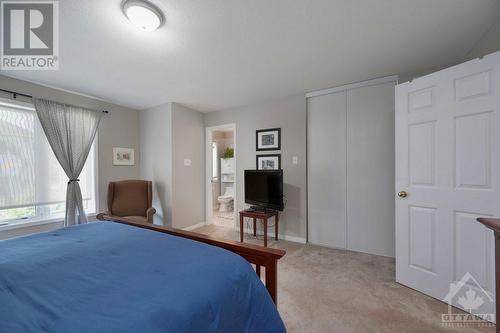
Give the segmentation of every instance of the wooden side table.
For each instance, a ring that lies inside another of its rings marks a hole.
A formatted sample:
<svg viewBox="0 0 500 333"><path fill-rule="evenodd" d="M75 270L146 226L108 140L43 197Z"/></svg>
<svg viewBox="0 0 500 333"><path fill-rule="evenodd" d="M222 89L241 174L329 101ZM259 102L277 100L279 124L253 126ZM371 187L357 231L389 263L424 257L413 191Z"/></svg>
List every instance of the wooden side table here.
<svg viewBox="0 0 500 333"><path fill-rule="evenodd" d="M264 212L255 211L249 210L244 210L239 212L240 220L240 241L243 242L243 238L244 218L246 217L253 218L253 233L256 237L256 223L257 219L261 220L263 224L264 234L264 246L267 247L267 235L268 219L274 217L275 219L275 240L278 240L278 233L279 213L278 211Z"/></svg>

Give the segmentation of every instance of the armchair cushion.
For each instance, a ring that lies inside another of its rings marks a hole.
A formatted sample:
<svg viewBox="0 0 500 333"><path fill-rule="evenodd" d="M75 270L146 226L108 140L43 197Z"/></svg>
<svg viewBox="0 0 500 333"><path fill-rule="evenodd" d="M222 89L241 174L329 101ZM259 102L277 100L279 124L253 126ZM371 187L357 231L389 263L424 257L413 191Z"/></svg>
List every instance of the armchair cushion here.
<svg viewBox="0 0 500 333"><path fill-rule="evenodd" d="M152 185L150 181L132 180L125 180L127 181L112 182L109 184L108 191L108 209L111 215L122 216L141 216L146 217L146 211L151 207L152 201L152 193L151 189Z"/></svg>
<svg viewBox="0 0 500 333"><path fill-rule="evenodd" d="M108 194L107 198L108 204L108 209L106 212L97 214L97 219L102 220L110 220L125 219L137 222L144 222L153 223L153 217L156 211L152 206L152 181L132 180L125 180L127 181L110 182L108 188Z"/></svg>
<svg viewBox="0 0 500 333"><path fill-rule="evenodd" d="M148 222L146 217L142 216L128 216L124 218L127 220L129 220L133 222L145 223Z"/></svg>

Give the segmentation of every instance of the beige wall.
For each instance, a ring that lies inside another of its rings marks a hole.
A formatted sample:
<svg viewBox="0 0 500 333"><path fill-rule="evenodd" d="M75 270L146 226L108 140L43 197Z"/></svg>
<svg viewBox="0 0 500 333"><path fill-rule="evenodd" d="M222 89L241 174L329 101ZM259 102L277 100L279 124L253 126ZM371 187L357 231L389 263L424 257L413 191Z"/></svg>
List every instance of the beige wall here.
<svg viewBox="0 0 500 333"><path fill-rule="evenodd" d="M152 180L154 184L154 200L153 204L157 211L154 223L180 228L186 228L204 221L204 166L203 162L204 150L204 137L203 114L199 112L175 103L167 103L156 107L140 111L139 115L140 125L141 166L140 171L141 178ZM184 166L184 159L191 159L191 166Z"/></svg>
<svg viewBox="0 0 500 333"><path fill-rule="evenodd" d="M481 57L486 55L500 50L500 17L495 23L483 37L476 43L474 47L467 55L464 60L469 60L474 58Z"/></svg>
<svg viewBox="0 0 500 333"><path fill-rule="evenodd" d="M203 114L199 112L180 105L176 103L172 103L172 164L173 222L173 226L179 228L186 228L205 221L205 188L204 179L205 175L204 152L204 121ZM184 166L184 159L191 160L191 166Z"/></svg>
<svg viewBox="0 0 500 333"><path fill-rule="evenodd" d="M110 112L103 118L98 134L98 193L99 197L98 210L101 211L106 208L106 200L107 186L108 182L115 180L128 179L137 179L139 176L139 158L136 157L136 165L132 166L112 166L112 147L123 147L135 149L136 156L139 156L139 138L138 111L133 109L128 108L109 103L96 99L19 80L0 75L0 88L26 94L40 97L56 101L99 110L107 110ZM37 228L29 228L30 231Z"/></svg>
<svg viewBox="0 0 500 333"><path fill-rule="evenodd" d="M139 179L139 167L140 159L137 157L140 155L139 142L139 136L138 115L136 110L121 108L114 108L108 107L109 114L104 117L99 130L98 139L98 162L99 166L98 170L99 178L99 206L101 211L106 209L106 202L107 186L110 181L129 179ZM112 161L112 147L134 148L136 157L134 166L113 166Z"/></svg>
<svg viewBox="0 0 500 333"><path fill-rule="evenodd" d="M306 239L306 106L305 95L301 94L282 99L229 110L213 112L205 114L205 127L236 123L235 153L236 159L236 189L237 201L234 206L237 211L245 208L244 199L244 169L256 169L256 154L274 153L276 152L257 152L255 145L255 131L259 129L272 128L281 128L281 150L275 153L282 153L282 168L284 172L284 190L287 202L286 207L281 217L280 224L280 234L303 239ZM298 165L292 165L292 156L298 156Z"/></svg>
<svg viewBox="0 0 500 333"><path fill-rule="evenodd" d="M422 69L417 71L409 72L399 74L399 81L400 83L408 81L418 77L424 76L438 71L458 64L476 58L484 56L491 53L496 52L500 50L500 17L490 29L486 32L484 36L477 41L472 49L466 54L462 60L458 62L441 65L429 68Z"/></svg>
<svg viewBox="0 0 500 333"><path fill-rule="evenodd" d="M449 64L437 66L416 71L401 73L398 76L398 83L402 83L413 80L413 79L427 75L444 69L453 66L457 64L458 63L451 63L453 64Z"/></svg>
<svg viewBox="0 0 500 333"><path fill-rule="evenodd" d="M153 206L157 211L155 218L155 224L159 224L172 226L172 170L171 166L172 156L171 148L172 144L172 137L171 133L172 125L172 106L170 102L159 106L144 110L139 112L140 142L140 178L153 181Z"/></svg>

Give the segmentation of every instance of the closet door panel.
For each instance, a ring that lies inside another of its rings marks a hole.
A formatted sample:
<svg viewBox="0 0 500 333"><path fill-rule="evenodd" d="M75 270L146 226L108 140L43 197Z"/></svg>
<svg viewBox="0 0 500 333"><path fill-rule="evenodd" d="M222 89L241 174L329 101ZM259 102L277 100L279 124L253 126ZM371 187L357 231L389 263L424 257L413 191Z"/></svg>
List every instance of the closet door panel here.
<svg viewBox="0 0 500 333"><path fill-rule="evenodd" d="M395 231L394 176L395 172L394 107L395 82L381 84L359 88L348 91L347 96L348 109L347 114L347 248L356 251L394 257L395 253Z"/></svg>
<svg viewBox="0 0 500 333"><path fill-rule="evenodd" d="M308 214L309 242L316 244L339 248L345 248L346 244L346 92L340 92L332 94L308 98Z"/></svg>

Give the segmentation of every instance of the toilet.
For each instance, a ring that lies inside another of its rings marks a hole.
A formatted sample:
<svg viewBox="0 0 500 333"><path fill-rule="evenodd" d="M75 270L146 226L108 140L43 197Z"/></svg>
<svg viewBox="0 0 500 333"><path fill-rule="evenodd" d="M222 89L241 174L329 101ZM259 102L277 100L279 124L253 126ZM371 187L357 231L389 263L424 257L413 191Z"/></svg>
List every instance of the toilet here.
<svg viewBox="0 0 500 333"><path fill-rule="evenodd" d="M218 197L218 201L220 205L219 207L219 211L222 212L228 212L233 211L234 193L234 188L231 186L225 187L225 191L224 195Z"/></svg>

